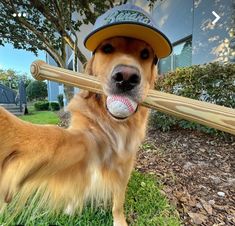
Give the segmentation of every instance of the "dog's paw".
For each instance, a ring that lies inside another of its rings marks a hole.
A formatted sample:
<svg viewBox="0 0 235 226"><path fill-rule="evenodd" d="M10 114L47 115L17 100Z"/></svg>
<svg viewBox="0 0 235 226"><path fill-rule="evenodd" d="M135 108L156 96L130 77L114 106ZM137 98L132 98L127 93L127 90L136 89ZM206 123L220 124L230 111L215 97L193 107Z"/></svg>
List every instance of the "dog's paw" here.
<svg viewBox="0 0 235 226"><path fill-rule="evenodd" d="M119 213L117 216L116 213L113 217L113 226L128 226L127 222L126 221L125 217L123 213Z"/></svg>
<svg viewBox="0 0 235 226"><path fill-rule="evenodd" d="M128 226L128 225L125 219L121 220L114 220L113 225L114 226Z"/></svg>
<svg viewBox="0 0 235 226"><path fill-rule="evenodd" d="M68 204L66 208L64 210L64 214L70 216L72 216L74 214L75 210L75 208L73 204L71 203L72 204Z"/></svg>

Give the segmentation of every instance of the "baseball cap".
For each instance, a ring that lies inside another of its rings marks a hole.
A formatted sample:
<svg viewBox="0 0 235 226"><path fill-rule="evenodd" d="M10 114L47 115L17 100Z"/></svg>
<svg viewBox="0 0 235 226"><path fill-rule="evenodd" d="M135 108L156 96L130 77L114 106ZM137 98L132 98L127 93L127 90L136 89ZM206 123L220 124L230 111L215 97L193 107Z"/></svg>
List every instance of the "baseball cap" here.
<svg viewBox="0 0 235 226"><path fill-rule="evenodd" d="M93 51L98 47L101 42L107 39L120 36L133 38L145 41L147 43L152 47L158 59L166 57L171 54L172 48L171 44L169 40L162 32L157 29L155 24L152 18L149 14L139 7L135 5L131 4L124 4L110 9L103 14L97 18L92 31L88 34L84 41L84 45L88 50Z"/></svg>

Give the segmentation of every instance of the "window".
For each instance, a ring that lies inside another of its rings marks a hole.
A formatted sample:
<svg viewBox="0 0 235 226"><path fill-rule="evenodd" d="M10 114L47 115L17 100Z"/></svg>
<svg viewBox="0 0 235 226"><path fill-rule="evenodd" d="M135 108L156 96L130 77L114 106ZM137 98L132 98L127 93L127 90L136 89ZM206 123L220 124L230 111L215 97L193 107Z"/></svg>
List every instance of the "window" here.
<svg viewBox="0 0 235 226"><path fill-rule="evenodd" d="M177 44L173 45L173 49L172 54L168 57L161 60L160 59L159 66L159 73L162 74L170 71L174 71L175 69L179 67L183 67L190 66L192 63L192 39L190 38L186 40L185 40L182 42L178 42Z"/></svg>
<svg viewBox="0 0 235 226"><path fill-rule="evenodd" d="M67 66L68 69L73 71L73 60L71 60Z"/></svg>

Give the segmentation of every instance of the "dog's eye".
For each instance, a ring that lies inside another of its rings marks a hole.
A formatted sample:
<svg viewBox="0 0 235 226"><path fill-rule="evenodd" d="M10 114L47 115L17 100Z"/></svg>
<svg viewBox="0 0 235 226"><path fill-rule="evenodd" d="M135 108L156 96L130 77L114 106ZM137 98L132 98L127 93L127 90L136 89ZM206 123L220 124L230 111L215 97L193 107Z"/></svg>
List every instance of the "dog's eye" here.
<svg viewBox="0 0 235 226"><path fill-rule="evenodd" d="M102 51L107 54L112 53L114 51L114 47L110 44L106 44L102 47Z"/></svg>
<svg viewBox="0 0 235 226"><path fill-rule="evenodd" d="M140 54L140 57L143 59L148 59L149 57L149 50L147 49L143 49Z"/></svg>

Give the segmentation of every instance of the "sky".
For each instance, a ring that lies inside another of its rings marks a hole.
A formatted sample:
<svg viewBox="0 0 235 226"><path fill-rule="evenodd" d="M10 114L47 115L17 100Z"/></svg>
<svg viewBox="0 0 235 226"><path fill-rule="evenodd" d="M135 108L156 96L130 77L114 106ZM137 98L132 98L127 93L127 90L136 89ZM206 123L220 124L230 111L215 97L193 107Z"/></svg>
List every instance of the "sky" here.
<svg viewBox="0 0 235 226"><path fill-rule="evenodd" d="M31 52L30 52L23 50L14 49L12 45L10 44L6 44L4 47L0 46L0 69L13 69L18 72L23 73L27 73L29 77L30 75L31 77L30 70L30 66L33 61L38 59L43 60L44 60L45 62L46 58L45 52L41 51L39 52L38 56L36 56Z"/></svg>

